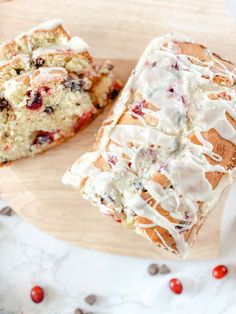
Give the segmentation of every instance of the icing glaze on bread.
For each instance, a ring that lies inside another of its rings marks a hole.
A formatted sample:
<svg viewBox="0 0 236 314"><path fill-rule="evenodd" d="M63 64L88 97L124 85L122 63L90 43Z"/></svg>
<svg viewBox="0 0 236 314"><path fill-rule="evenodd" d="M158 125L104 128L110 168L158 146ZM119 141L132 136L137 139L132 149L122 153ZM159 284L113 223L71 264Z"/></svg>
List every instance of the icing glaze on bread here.
<svg viewBox="0 0 236 314"><path fill-rule="evenodd" d="M78 187L84 196L100 207L101 211L111 215L158 245L177 254L184 256L193 244L199 229L208 213L214 206L226 187L232 182L236 160L236 137L235 88L236 76L233 64L213 53L207 48L184 36L169 34L151 42L140 59L112 111L101 127L91 151L82 156L68 171L63 178L63 182Z"/></svg>

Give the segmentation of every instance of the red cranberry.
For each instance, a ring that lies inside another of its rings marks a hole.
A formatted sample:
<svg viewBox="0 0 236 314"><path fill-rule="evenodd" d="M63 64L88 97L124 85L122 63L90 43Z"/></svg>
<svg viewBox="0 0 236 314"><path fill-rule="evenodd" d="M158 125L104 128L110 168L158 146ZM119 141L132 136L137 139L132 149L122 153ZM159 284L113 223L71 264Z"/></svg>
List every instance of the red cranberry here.
<svg viewBox="0 0 236 314"><path fill-rule="evenodd" d="M226 276L228 272L228 268L224 265L219 265L215 267L212 272L213 276L217 279L221 279Z"/></svg>
<svg viewBox="0 0 236 314"><path fill-rule="evenodd" d="M179 66L177 62L171 65L172 70L173 69L177 71L179 70Z"/></svg>
<svg viewBox="0 0 236 314"><path fill-rule="evenodd" d="M39 303L43 301L44 297L44 289L43 291L42 287L38 286L34 286L31 290L31 298L34 303Z"/></svg>
<svg viewBox="0 0 236 314"><path fill-rule="evenodd" d="M32 90L28 90L26 93L26 96L30 97L32 92Z"/></svg>
<svg viewBox="0 0 236 314"><path fill-rule="evenodd" d="M54 132L40 131L39 130L33 142L33 145L38 145L47 144L45 143L49 144L54 141Z"/></svg>
<svg viewBox="0 0 236 314"><path fill-rule="evenodd" d="M117 223L121 223L122 221L122 220L114 215L113 217L114 219Z"/></svg>
<svg viewBox="0 0 236 314"><path fill-rule="evenodd" d="M40 91L44 91L47 92L51 89L47 86L42 86L41 88L40 86Z"/></svg>
<svg viewBox="0 0 236 314"><path fill-rule="evenodd" d="M183 288L182 284L178 279L174 278L170 280L169 285L169 286L173 293L177 294L181 294L183 290Z"/></svg>
<svg viewBox="0 0 236 314"><path fill-rule="evenodd" d="M145 100L141 101L140 101L132 105L131 109L132 113L136 113L134 114L139 115L143 116L144 115L143 108L147 108L147 102L146 104ZM131 116L135 119L136 119L138 118L133 115Z"/></svg>
<svg viewBox="0 0 236 314"><path fill-rule="evenodd" d="M118 162L116 161L118 161L116 156L112 155L111 154L108 158L108 163L114 165Z"/></svg>
<svg viewBox="0 0 236 314"><path fill-rule="evenodd" d="M91 112L87 112L83 114L82 117L79 117L76 122L74 126L74 128L75 132L76 132L83 127L88 124L92 117L92 113Z"/></svg>
<svg viewBox="0 0 236 314"><path fill-rule="evenodd" d="M30 110L36 111L37 110L41 108L43 104L41 92L38 90L39 91L35 91L33 95L32 99L27 100L27 104L26 107ZM32 91L30 94L32 95Z"/></svg>

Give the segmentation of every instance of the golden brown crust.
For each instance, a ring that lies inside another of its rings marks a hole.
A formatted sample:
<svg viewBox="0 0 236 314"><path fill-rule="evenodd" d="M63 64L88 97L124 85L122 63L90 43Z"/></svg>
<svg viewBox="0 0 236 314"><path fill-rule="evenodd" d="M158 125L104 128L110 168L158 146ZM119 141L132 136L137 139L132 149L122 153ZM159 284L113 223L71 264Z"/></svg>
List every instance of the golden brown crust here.
<svg viewBox="0 0 236 314"><path fill-rule="evenodd" d="M7 42L0 46L0 60L8 60L10 59L21 52L19 45L17 41L19 37L17 37L17 38ZM64 36L68 39L72 38L71 37L65 30L62 25L59 25L54 28L47 30L43 29L39 29L34 31L33 34L37 34L44 33L50 33L56 36ZM27 42L32 35L25 34L20 37L20 40L24 42L27 46Z"/></svg>

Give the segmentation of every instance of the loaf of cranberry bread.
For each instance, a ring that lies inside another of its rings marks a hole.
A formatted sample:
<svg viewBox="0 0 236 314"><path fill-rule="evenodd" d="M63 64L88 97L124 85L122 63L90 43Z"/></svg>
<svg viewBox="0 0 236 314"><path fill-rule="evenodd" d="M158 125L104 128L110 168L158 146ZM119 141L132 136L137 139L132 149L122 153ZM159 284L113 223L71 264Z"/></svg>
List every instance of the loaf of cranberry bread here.
<svg viewBox="0 0 236 314"><path fill-rule="evenodd" d="M79 37L71 37L63 27L60 21L49 21L35 28L0 46L0 139L0 165L14 160L41 152L61 142L72 135L91 120L99 111L103 107L109 104L121 87L121 83L115 79L112 73L112 64L108 61L99 66L94 64L93 59L88 49L88 45Z"/></svg>
<svg viewBox="0 0 236 314"><path fill-rule="evenodd" d="M235 89L236 77L232 63L211 52L211 50L183 36L169 34L151 42L138 63L110 114L98 132L94 146L73 165L64 176L63 182L79 188L84 196L100 208L102 212L109 215L165 249L181 256L186 255L195 240L198 231L210 210L214 207L225 188L232 182L236 158L236 138Z"/></svg>

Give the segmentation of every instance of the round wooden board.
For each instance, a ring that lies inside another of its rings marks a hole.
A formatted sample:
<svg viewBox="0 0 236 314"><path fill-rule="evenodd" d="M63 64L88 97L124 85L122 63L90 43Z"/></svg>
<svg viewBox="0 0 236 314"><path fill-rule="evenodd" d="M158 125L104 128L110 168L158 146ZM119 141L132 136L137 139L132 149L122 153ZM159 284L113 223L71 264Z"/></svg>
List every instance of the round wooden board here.
<svg viewBox="0 0 236 314"><path fill-rule="evenodd" d="M60 239L71 242L84 247L112 253L150 258L156 258L177 259L175 256L157 248L154 244L128 230L108 217L101 215L98 209L92 206L89 202L82 199L77 191L65 186L61 182L61 178L66 170L81 154L85 152L92 142L97 131L109 108L108 108L85 129L80 132L73 138L43 154L37 156L33 158L29 158L18 161L9 166L0 169L0 193L4 200L18 213L39 228L52 235ZM207 259L216 257L218 254L221 214L224 201L223 198L215 209L213 214L210 214L200 233L195 245L187 259ZM116 71L116 75L125 81L136 62L131 60L113 60Z"/></svg>

